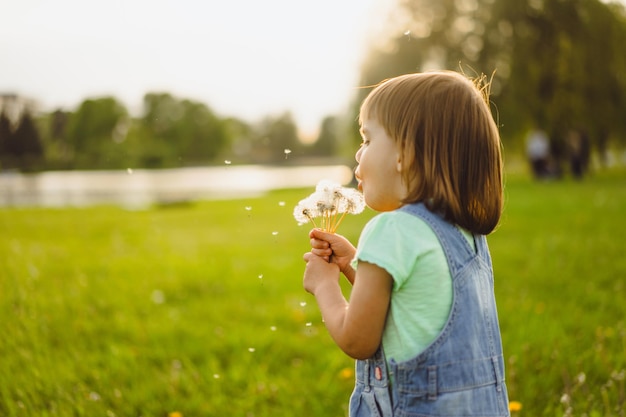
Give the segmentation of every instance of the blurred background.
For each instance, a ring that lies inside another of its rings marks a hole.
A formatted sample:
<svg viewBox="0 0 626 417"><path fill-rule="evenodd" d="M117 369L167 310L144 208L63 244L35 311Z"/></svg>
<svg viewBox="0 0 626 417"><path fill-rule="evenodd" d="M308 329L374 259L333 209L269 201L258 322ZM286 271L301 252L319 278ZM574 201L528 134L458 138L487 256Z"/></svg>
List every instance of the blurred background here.
<svg viewBox="0 0 626 417"><path fill-rule="evenodd" d="M593 0L379 0L301 3L282 0L230 2L148 1L89 3L72 0L53 2L29 0L4 6L0 26L0 148L1 188L5 191L4 205L42 201L34 197L18 199L25 191L54 193L79 182L73 177L25 176L18 174L54 171L113 170L119 175L145 174L144 170L255 164L311 165L323 163L352 165L354 151L359 139L356 119L359 103L373 84L398 74L435 69L452 69L473 76L492 76L491 93L493 112L500 128L510 170L516 164L538 178L583 177L590 170L625 162L626 126L626 13L622 2ZM213 182L207 171L194 171L193 176ZM161 180L142 180L133 186L134 190ZM102 182L119 182L118 176Z"/></svg>

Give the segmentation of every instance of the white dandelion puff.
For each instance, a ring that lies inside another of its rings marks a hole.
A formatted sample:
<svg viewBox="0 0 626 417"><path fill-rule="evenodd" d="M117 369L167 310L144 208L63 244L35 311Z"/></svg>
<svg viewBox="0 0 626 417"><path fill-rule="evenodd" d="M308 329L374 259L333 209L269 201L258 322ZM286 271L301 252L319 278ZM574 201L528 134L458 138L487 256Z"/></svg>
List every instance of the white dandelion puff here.
<svg viewBox="0 0 626 417"><path fill-rule="evenodd" d="M313 218L320 218L320 228L325 231L332 233L336 231L346 214L357 214L362 212L365 207L363 196L360 192L354 189L343 187L339 184L328 180L322 180L317 184L315 192L308 197L300 201L294 209L294 217L300 225L310 222L317 228L318 226Z"/></svg>

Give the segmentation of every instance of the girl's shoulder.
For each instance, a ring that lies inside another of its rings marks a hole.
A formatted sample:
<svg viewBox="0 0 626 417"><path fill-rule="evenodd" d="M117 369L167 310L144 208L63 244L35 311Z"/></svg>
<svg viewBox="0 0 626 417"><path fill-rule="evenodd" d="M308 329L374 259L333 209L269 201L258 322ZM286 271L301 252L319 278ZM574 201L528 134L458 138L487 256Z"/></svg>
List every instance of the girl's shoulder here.
<svg viewBox="0 0 626 417"><path fill-rule="evenodd" d="M375 238L383 240L388 240L384 238L389 238L396 241L403 238L409 240L427 242L438 242L436 235L429 225L422 219L405 211L395 210L394 211L384 212L378 214L368 221L362 233L362 238L370 239Z"/></svg>

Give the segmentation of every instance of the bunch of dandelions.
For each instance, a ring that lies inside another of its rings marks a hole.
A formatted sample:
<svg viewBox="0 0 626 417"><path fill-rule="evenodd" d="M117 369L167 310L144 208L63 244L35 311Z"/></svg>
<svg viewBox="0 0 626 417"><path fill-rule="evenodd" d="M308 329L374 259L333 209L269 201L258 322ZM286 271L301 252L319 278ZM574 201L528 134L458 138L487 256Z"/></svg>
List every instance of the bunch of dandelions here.
<svg viewBox="0 0 626 417"><path fill-rule="evenodd" d="M346 214L357 214L362 212L365 207L363 196L360 192L354 189L343 187L339 184L326 180L322 180L317 184L315 192L308 197L300 201L294 209L294 217L299 224L312 223L314 227L319 228L326 232L335 233ZM314 222L316 218L319 218L318 223Z"/></svg>

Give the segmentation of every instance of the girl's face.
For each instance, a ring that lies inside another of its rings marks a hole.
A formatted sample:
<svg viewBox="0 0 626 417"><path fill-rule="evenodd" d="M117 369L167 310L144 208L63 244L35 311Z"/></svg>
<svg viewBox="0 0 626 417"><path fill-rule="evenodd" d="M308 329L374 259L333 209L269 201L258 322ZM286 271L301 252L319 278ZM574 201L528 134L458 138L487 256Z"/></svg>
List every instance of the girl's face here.
<svg viewBox="0 0 626 417"><path fill-rule="evenodd" d="M363 193L366 204L371 208L377 211L391 211L400 207L407 191L402 179L401 172L402 168L401 159L401 153L398 146L387 134L385 130L375 118L367 118L360 128L363 141L355 157L358 165L355 171L355 175L358 181L358 187Z"/></svg>

